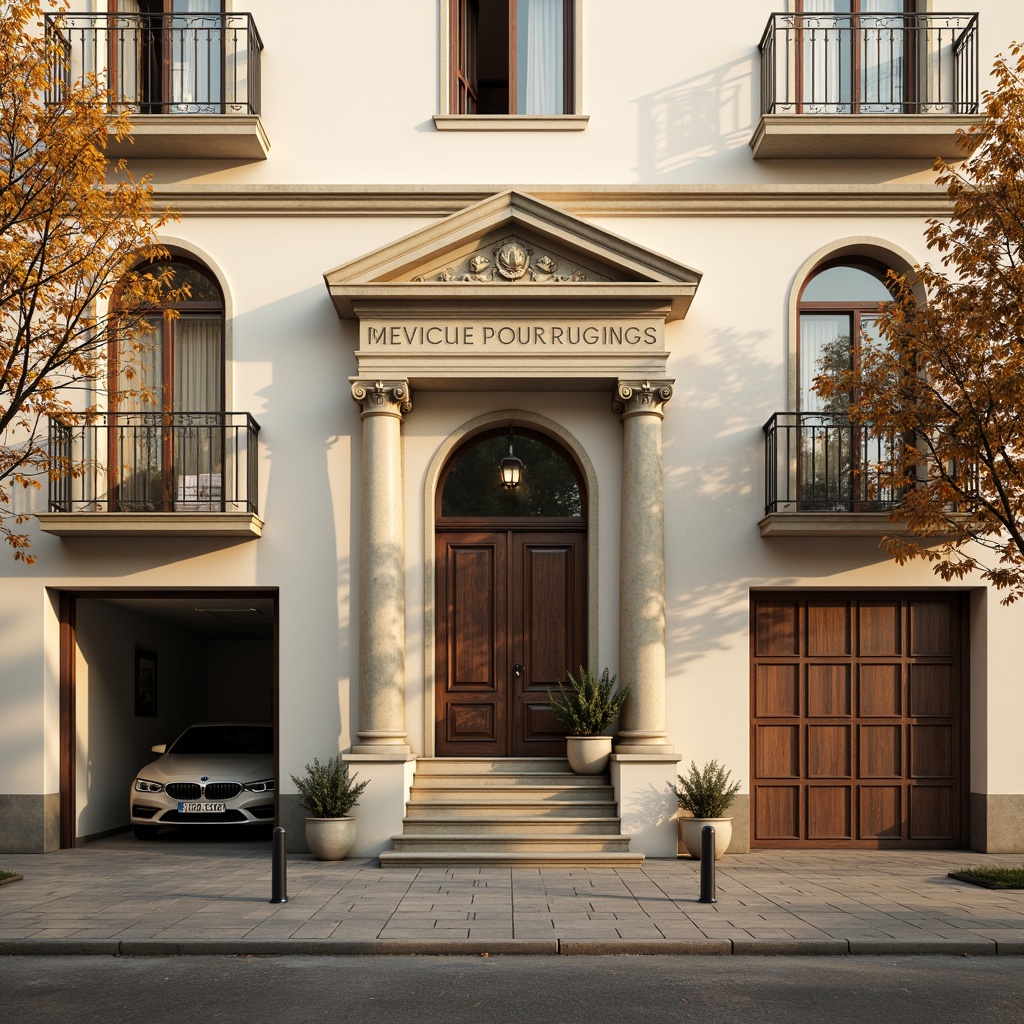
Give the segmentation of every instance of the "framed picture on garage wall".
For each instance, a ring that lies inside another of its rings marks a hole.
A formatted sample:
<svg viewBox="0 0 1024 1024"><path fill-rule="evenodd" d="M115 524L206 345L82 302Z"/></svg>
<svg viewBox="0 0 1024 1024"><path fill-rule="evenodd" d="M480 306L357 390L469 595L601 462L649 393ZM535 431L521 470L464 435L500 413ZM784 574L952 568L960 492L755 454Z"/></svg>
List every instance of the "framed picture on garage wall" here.
<svg viewBox="0 0 1024 1024"><path fill-rule="evenodd" d="M153 652L137 649L135 655L135 716L157 716L157 655Z"/></svg>

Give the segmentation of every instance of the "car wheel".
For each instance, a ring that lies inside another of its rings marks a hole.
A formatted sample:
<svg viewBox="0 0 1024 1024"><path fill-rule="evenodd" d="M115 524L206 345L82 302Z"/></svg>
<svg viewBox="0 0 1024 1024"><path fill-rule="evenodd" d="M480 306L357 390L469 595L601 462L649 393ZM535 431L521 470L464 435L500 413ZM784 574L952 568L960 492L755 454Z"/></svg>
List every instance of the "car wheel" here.
<svg viewBox="0 0 1024 1024"><path fill-rule="evenodd" d="M134 835L137 840L151 840L156 838L158 831L158 826L148 825L132 825Z"/></svg>

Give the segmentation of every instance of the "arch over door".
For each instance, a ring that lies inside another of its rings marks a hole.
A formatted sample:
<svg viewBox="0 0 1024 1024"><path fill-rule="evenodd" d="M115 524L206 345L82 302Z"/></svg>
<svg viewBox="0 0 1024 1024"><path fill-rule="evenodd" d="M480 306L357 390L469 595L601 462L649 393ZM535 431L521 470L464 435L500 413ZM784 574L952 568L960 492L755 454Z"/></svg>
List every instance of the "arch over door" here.
<svg viewBox="0 0 1024 1024"><path fill-rule="evenodd" d="M435 707L435 752L440 756L547 756L564 754L564 728L549 709L547 692L585 660L587 608L586 523L580 474L563 450L542 435L522 433L513 441L524 462L523 481L514 491L502 491L497 468L510 443L503 431L478 436L456 452L441 480L436 548L437 661Z"/></svg>

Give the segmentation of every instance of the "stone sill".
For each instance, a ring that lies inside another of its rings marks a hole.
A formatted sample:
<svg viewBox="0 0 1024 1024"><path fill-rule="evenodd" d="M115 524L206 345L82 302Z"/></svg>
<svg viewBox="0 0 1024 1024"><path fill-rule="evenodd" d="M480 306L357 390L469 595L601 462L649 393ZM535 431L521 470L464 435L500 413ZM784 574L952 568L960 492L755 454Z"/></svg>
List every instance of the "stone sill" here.
<svg viewBox="0 0 1024 1024"><path fill-rule="evenodd" d="M150 537L231 537L251 539L261 537L264 523L257 515L245 512L183 512L119 513L78 512L74 513L40 513L37 517L43 532L62 537L100 537L123 536Z"/></svg>
<svg viewBox="0 0 1024 1024"><path fill-rule="evenodd" d="M112 158L143 159L223 159L247 162L267 160L270 144L258 115L212 114L163 114L147 115L137 114L132 117L131 136L120 141L112 134L108 134L107 155Z"/></svg>
<svg viewBox="0 0 1024 1024"><path fill-rule="evenodd" d="M445 114L432 117L437 131L582 131L587 127L589 115L461 115Z"/></svg>
<svg viewBox="0 0 1024 1024"><path fill-rule="evenodd" d="M864 115L842 114L766 114L761 117L749 144L755 159L879 159L951 159L967 155L957 144L960 137L957 132L981 120L980 115L943 114L886 114Z"/></svg>

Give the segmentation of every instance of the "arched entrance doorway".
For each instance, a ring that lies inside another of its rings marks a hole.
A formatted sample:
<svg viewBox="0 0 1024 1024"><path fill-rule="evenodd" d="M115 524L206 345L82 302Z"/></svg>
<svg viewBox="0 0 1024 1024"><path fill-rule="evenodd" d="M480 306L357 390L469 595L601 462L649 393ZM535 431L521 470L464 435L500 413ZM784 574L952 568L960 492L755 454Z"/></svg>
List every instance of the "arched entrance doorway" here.
<svg viewBox="0 0 1024 1024"><path fill-rule="evenodd" d="M475 435L453 453L440 476L436 497L436 595L435 753L439 756L479 756L502 757L563 755L564 729L549 709L548 691L586 659L587 587L587 494L582 473L568 452L550 437L527 427L504 426ZM522 480L515 488L503 486L498 466L511 450L523 463Z"/></svg>

